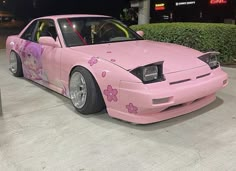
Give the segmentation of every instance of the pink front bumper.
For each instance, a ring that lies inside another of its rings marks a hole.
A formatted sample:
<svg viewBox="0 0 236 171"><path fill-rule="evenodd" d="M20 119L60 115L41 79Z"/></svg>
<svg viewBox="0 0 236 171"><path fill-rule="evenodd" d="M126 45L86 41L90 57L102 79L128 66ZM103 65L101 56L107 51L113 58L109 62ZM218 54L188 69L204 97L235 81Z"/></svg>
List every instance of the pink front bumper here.
<svg viewBox="0 0 236 171"><path fill-rule="evenodd" d="M110 116L131 122L141 124L145 124L152 123L164 120L186 114L201 108L209 104L215 100L215 93L220 89L226 86L228 75L219 68L212 71L211 70L211 74L203 78L196 79L195 75L201 73L203 70L200 68L189 72L180 73L181 76L189 77L194 78L189 81L177 84L170 85L168 80L171 80L172 78L179 77L178 73L169 75L170 77L167 76L167 81L156 83L143 85L142 83L133 83L125 81L120 81L119 98L119 107L107 108L107 109ZM131 112L127 110L127 105L132 103L138 109L137 112Z"/></svg>

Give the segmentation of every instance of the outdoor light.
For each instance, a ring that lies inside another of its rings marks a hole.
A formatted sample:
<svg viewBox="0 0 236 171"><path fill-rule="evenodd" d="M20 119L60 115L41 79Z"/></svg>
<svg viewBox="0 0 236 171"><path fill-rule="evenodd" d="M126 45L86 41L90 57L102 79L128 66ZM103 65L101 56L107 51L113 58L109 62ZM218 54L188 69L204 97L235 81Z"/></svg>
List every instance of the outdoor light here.
<svg viewBox="0 0 236 171"><path fill-rule="evenodd" d="M227 0L210 0L210 4L214 5L217 4L226 4L227 2Z"/></svg>
<svg viewBox="0 0 236 171"><path fill-rule="evenodd" d="M159 3L161 4L155 4L155 9L156 11L160 11L165 10L165 4L163 3Z"/></svg>
<svg viewBox="0 0 236 171"><path fill-rule="evenodd" d="M177 2L176 1L175 6L179 6L192 5L196 4L196 1L180 1L182 2Z"/></svg>

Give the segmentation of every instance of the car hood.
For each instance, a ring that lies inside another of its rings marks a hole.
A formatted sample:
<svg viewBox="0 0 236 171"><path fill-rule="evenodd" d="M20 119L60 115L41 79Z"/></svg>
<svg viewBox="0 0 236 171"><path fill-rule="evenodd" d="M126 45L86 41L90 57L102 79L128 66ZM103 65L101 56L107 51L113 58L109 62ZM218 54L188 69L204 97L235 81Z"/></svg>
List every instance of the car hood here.
<svg viewBox="0 0 236 171"><path fill-rule="evenodd" d="M157 42L145 40L138 40L140 41L135 41L119 42L106 44L92 45L86 46L72 47L73 50L103 59L111 62L127 70L131 70L141 66L143 66L154 63L164 61L163 67L163 71L166 75L166 73L176 72L190 69L207 65L196 57L203 55L203 53L193 49L178 45L169 43Z"/></svg>

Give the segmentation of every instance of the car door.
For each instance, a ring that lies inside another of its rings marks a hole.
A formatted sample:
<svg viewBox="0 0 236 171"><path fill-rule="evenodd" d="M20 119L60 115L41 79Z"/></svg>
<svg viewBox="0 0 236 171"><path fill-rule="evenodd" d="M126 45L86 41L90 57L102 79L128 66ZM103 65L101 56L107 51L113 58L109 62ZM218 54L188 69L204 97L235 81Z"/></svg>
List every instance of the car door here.
<svg viewBox="0 0 236 171"><path fill-rule="evenodd" d="M39 44L39 38L43 36L48 36L52 37L56 41L58 41L57 34L55 28L54 21L49 19L44 19L33 22L22 36L23 42L22 41L23 46L21 49L22 62L24 75L27 78L37 82L46 86L50 88L55 89L53 86L60 87L61 89L60 80L60 61L61 47L55 47L47 45L43 45Z"/></svg>
<svg viewBox="0 0 236 171"><path fill-rule="evenodd" d="M36 28L39 22L35 21L26 29L26 31L22 34L18 52L21 58L23 69L24 77L34 81L41 81L43 76L40 74L42 69L41 58L42 52L42 48L35 40L34 42L34 37L36 32Z"/></svg>

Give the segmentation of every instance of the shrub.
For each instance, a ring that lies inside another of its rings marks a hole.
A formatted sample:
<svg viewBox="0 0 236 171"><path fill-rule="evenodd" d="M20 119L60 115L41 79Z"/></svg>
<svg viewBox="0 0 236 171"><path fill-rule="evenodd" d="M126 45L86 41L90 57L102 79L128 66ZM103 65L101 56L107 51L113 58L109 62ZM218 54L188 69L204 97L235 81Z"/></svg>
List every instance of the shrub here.
<svg viewBox="0 0 236 171"><path fill-rule="evenodd" d="M158 24L154 24L136 25L130 27L134 30L140 30L144 31L144 38L146 39L164 42L174 43L190 47L199 50L203 52L212 51L216 51L220 52L219 59L222 63L232 63L236 57L236 25L223 24L203 23L162 23Z"/></svg>

